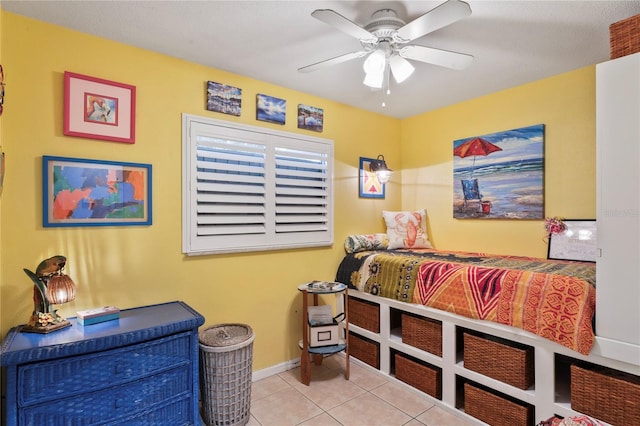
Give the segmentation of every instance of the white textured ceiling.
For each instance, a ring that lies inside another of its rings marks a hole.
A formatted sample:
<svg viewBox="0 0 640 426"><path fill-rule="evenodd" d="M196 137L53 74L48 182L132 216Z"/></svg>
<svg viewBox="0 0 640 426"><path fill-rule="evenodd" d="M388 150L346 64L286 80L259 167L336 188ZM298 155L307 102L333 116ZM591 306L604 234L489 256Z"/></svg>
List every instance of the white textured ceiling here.
<svg viewBox="0 0 640 426"><path fill-rule="evenodd" d="M609 56L609 24L640 13L640 0L614 1L507 1L467 0L472 10L471 16L413 41L414 44L471 54L476 58L469 68L460 72L414 61L416 72L401 85L391 84L391 94L387 96L381 91L374 91L363 85L362 58L308 74L298 73L297 68L346 53L361 50L359 41L311 17L312 10L329 8L362 25L368 22L373 12L382 8L393 8L405 22L415 19L444 1L195 1L23 1L2 0L1 6L4 10L165 54L326 98L393 117L404 118L476 97L608 60Z"/></svg>

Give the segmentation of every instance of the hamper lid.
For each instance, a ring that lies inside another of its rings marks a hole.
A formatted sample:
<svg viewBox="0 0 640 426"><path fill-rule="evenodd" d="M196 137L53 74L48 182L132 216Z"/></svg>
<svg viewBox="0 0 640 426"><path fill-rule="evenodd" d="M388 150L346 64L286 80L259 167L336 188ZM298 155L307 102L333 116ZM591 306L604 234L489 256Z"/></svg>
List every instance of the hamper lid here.
<svg viewBox="0 0 640 426"><path fill-rule="evenodd" d="M199 340L201 344L214 347L225 347L239 344L248 340L253 336L253 332L250 326L243 324L220 324L207 328L199 333Z"/></svg>

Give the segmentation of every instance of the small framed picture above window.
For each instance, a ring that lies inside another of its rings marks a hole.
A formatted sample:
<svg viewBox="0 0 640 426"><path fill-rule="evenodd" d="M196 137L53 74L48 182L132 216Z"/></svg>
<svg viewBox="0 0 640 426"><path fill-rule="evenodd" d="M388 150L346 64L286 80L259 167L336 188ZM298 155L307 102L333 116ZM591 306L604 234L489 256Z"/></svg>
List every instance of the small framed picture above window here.
<svg viewBox="0 0 640 426"><path fill-rule="evenodd" d="M207 110L236 116L241 116L242 89L228 85L221 84L213 81L207 81Z"/></svg>
<svg viewBox="0 0 640 426"><path fill-rule="evenodd" d="M258 94L256 104L256 120L268 122L284 125L286 120L286 100L262 94Z"/></svg>
<svg viewBox="0 0 640 426"><path fill-rule="evenodd" d="M308 130L319 132L323 132L324 113L323 109L307 105L299 104L298 107L298 128Z"/></svg>

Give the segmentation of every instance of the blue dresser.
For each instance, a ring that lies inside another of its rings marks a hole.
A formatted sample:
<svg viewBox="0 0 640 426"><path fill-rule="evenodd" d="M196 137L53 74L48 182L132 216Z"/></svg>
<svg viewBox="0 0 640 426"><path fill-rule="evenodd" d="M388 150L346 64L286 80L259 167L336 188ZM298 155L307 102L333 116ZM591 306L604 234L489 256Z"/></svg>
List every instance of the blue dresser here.
<svg viewBox="0 0 640 426"><path fill-rule="evenodd" d="M199 410L198 327L204 323L204 318L182 301L122 310L119 319L83 327L70 317L71 327L48 334L20 333L21 326L11 329L2 345L1 360L6 380L6 425L28 426L89 425L200 425Z"/></svg>

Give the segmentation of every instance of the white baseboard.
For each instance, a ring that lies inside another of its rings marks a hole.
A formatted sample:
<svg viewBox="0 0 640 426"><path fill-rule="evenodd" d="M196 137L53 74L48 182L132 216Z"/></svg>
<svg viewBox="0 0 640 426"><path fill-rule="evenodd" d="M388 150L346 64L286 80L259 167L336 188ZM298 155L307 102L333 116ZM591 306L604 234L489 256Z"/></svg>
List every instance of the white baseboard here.
<svg viewBox="0 0 640 426"><path fill-rule="evenodd" d="M287 371L296 368L300 366L300 358L296 358L258 371L253 371L252 376L252 382L253 382ZM368 368L375 372L380 373L380 371L368 365L353 357L350 357L351 361ZM333 355L334 356L340 356L344 358L345 356L344 352L341 352Z"/></svg>
<svg viewBox="0 0 640 426"><path fill-rule="evenodd" d="M299 367L300 363L300 358L295 359L291 360L260 370L252 372L252 381L254 382L271 376L277 374Z"/></svg>

